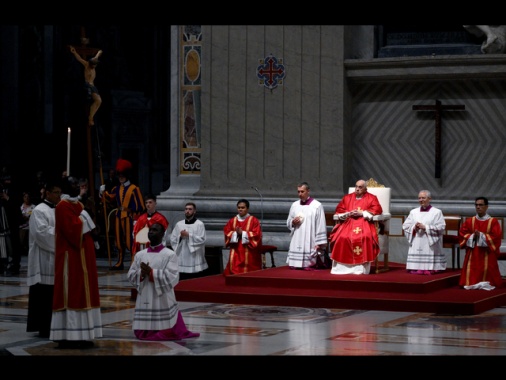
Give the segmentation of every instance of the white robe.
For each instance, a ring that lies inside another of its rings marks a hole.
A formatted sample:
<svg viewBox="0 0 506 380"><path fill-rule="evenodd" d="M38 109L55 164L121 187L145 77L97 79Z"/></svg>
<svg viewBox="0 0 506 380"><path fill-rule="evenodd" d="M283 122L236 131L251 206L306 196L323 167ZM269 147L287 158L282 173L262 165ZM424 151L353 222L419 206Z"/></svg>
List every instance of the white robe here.
<svg viewBox="0 0 506 380"><path fill-rule="evenodd" d="M315 199L308 205L301 205L299 200L294 202L290 209L286 224L290 231L291 239L287 259L287 264L292 267L303 268L309 267L315 265L317 252L316 246L328 243L326 222L324 209L322 204ZM298 215L303 216L303 221L301 225L296 227L292 227L292 221Z"/></svg>
<svg viewBox="0 0 506 380"><path fill-rule="evenodd" d="M55 248L55 209L42 202L34 208L29 221L29 246L27 276L27 285L31 286L38 283L46 285L54 285Z"/></svg>
<svg viewBox="0 0 506 380"><path fill-rule="evenodd" d="M172 247L178 256L179 272L184 273L195 273L200 272L208 268L208 264L205 257L205 249L206 235L205 226L203 222L197 219L193 224L185 224L185 220L182 220L177 223L172 231L170 239ZM189 234L188 238L182 238L180 234L181 230L187 230Z"/></svg>
<svg viewBox="0 0 506 380"><path fill-rule="evenodd" d="M130 283L135 286L138 292L133 319L133 330L162 330L171 328L175 325L178 316L179 308L174 292L174 288L179 281L178 264L178 259L176 253L165 246L160 252L148 252L147 248L136 253L127 275ZM141 262L149 263L152 269L154 282L149 281L149 276L141 280L141 271L140 266Z"/></svg>
<svg viewBox="0 0 506 380"><path fill-rule="evenodd" d="M403 225L403 230L409 244L406 267L407 270L434 270L441 271L446 269L447 262L443 247L443 236L446 225L442 211L440 209L433 207L427 212L421 212L420 207L410 210L409 214ZM414 233L416 222L420 222L426 226L426 229Z"/></svg>

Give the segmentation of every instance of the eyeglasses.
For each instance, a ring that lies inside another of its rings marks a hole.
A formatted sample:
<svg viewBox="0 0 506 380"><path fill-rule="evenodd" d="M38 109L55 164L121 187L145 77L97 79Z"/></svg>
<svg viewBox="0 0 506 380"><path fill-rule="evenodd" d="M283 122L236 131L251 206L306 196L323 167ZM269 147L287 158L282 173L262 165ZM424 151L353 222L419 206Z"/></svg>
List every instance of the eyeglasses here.
<svg viewBox="0 0 506 380"><path fill-rule="evenodd" d="M475 204L476 207L481 207L488 206L486 204Z"/></svg>
<svg viewBox="0 0 506 380"><path fill-rule="evenodd" d="M63 193L60 191L52 191L50 192L56 195L60 195Z"/></svg>

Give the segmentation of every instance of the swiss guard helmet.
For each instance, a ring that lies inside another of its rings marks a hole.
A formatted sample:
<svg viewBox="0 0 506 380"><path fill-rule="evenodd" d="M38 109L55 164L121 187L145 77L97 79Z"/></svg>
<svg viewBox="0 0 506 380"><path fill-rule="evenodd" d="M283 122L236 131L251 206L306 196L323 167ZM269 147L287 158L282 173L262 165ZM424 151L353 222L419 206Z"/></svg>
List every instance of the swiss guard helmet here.
<svg viewBox="0 0 506 380"><path fill-rule="evenodd" d="M132 164L130 161L120 158L117 160L116 167L116 171L118 176L123 176L127 178L128 179L130 175L131 167L132 169Z"/></svg>

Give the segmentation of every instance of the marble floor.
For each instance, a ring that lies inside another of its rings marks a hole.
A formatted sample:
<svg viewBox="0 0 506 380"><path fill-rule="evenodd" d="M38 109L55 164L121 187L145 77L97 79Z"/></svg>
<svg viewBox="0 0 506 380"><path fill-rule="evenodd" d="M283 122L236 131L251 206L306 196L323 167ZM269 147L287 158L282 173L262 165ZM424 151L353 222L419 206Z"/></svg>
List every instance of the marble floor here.
<svg viewBox="0 0 506 380"><path fill-rule="evenodd" d="M423 313L311 308L180 302L182 313L188 328L200 333L200 337L177 341L157 342L137 341L131 329L134 302L130 300L130 286L126 279L126 271L109 272L107 259L98 259L103 329L103 337L96 340L93 349L56 349L56 343L26 332L26 324L28 289L26 285L26 257L23 257L21 275L10 277L0 276L0 357L4 359L8 356L171 356L179 355L216 356L447 356L506 356L506 307L497 308L481 314L472 316L454 316Z"/></svg>

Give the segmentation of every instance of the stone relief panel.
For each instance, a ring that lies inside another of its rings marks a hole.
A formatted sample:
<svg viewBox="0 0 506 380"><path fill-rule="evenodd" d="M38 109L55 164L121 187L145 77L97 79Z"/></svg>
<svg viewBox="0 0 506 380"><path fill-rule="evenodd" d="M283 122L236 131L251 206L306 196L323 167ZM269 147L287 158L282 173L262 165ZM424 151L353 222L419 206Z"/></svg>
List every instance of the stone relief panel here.
<svg viewBox="0 0 506 380"><path fill-rule="evenodd" d="M181 175L192 174L200 174L201 168L201 135L200 131L201 127L200 112L201 76L201 64L202 38L201 27L198 25L187 25L181 27L181 68L180 72L182 76L181 80L180 97L181 110L180 115L180 161L179 170Z"/></svg>

